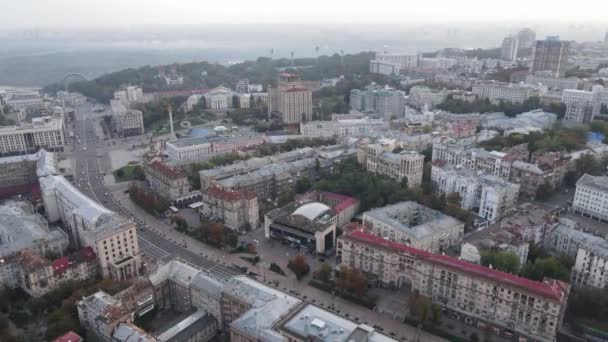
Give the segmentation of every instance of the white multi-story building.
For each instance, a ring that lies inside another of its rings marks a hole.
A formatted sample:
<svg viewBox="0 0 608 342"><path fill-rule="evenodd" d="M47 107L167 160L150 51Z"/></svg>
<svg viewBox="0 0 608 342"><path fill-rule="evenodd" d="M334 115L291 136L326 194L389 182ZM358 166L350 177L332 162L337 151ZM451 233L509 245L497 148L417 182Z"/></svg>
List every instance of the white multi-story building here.
<svg viewBox="0 0 608 342"><path fill-rule="evenodd" d="M539 94L539 91L533 86L526 84L503 83L497 82L480 82L472 86L472 92L480 98L483 99L487 99L492 103L497 104L501 101L515 103L522 103L530 97Z"/></svg>
<svg viewBox="0 0 608 342"><path fill-rule="evenodd" d="M186 172L180 169L158 161L144 164L144 170L146 177L146 181L152 190L168 200L174 200L187 194L190 188L188 178Z"/></svg>
<svg viewBox="0 0 608 342"><path fill-rule="evenodd" d="M359 226L352 231L348 231L337 240L337 260L341 265L354 267L377 276L381 286L399 288L409 285L414 293L428 297L448 314L468 324L482 329L490 326L492 333L510 336L519 341L531 341L554 342L558 331L561 327L567 304L570 285L554 279L546 278L541 281L534 281L448 256L426 252L416 247L369 234Z"/></svg>
<svg viewBox="0 0 608 342"><path fill-rule="evenodd" d="M573 205L574 212L583 216L608 223L608 176L593 176L585 173L576 183L576 190Z"/></svg>
<svg viewBox="0 0 608 342"><path fill-rule="evenodd" d="M17 111L24 111L35 110L39 109L44 108L44 103L43 99L40 94L36 91L19 91L15 92L12 92L4 96L4 102L14 110Z"/></svg>
<svg viewBox="0 0 608 342"><path fill-rule="evenodd" d="M227 109L233 106L233 97L235 93L232 89L225 87L221 86L212 89L207 92L204 95L206 107L211 109L218 110L222 110Z"/></svg>
<svg viewBox="0 0 608 342"><path fill-rule="evenodd" d="M412 201L406 201L371 210L363 213L363 223L373 235L420 249L433 252L440 252L451 246L461 242L464 232L464 224L456 219Z"/></svg>
<svg viewBox="0 0 608 342"><path fill-rule="evenodd" d="M419 54L407 53L391 53L384 52L380 53L376 53L375 60L385 62L393 63L398 66L399 69L403 70L407 69L411 69L419 67L420 61L421 56Z"/></svg>
<svg viewBox="0 0 608 342"><path fill-rule="evenodd" d="M189 138L172 141L166 143L166 151L171 161L181 163L195 161L202 161L217 155L235 152L261 145L265 142L264 136L257 134L244 134L240 136L225 137L221 136L199 137Z"/></svg>
<svg viewBox="0 0 608 342"><path fill-rule="evenodd" d="M582 246L578 250L574 266L572 272L572 282L574 286L587 287L594 287L602 289L608 288L608 240L599 238L601 239L594 239L592 243L588 243Z"/></svg>
<svg viewBox="0 0 608 342"><path fill-rule="evenodd" d="M562 92L562 101L566 106L566 112L563 120L584 123L588 123L594 120L595 117L600 114L602 103L602 98L604 95L604 88L599 85L594 85L591 91L567 89Z"/></svg>
<svg viewBox="0 0 608 342"><path fill-rule="evenodd" d="M422 109L424 107L432 108L443 102L447 98L448 90L444 89L432 89L426 86L415 86L410 89L409 95L407 99L407 103L408 103Z"/></svg>
<svg viewBox="0 0 608 342"><path fill-rule="evenodd" d="M191 111L196 104L198 104L203 96L202 94L193 94L189 96L186 101L186 111Z"/></svg>
<svg viewBox="0 0 608 342"><path fill-rule="evenodd" d="M338 119L330 121L312 121L305 123L300 123L300 132L303 136L310 137L336 137L359 136L364 136L369 135L372 131L386 127L386 122L382 119L371 119L367 117L359 119Z"/></svg>
<svg viewBox="0 0 608 342"><path fill-rule="evenodd" d="M508 36L503 39L501 51L501 59L509 61L516 61L518 52L519 42L518 38L515 36Z"/></svg>
<svg viewBox="0 0 608 342"><path fill-rule="evenodd" d="M505 216L509 211L514 209L519 192L519 185L507 181L492 175L488 175L459 167L451 167L444 161L440 160L433 162L432 168L431 179L439 192L447 196L451 193L459 193L461 200L460 205L462 209L471 210L478 207L478 214L490 221L493 222Z"/></svg>
<svg viewBox="0 0 608 342"><path fill-rule="evenodd" d="M56 94L59 101L64 103L67 105L71 106L75 106L84 104L87 100L86 96L83 95L79 93L72 93L65 91L58 91Z"/></svg>
<svg viewBox="0 0 608 342"><path fill-rule="evenodd" d="M63 151L65 143L65 128L63 118L56 116L37 117L32 119L31 123L27 123L17 126L6 126L0 127L0 154L5 155L30 153L36 152L40 147L50 151Z"/></svg>
<svg viewBox="0 0 608 342"><path fill-rule="evenodd" d="M71 243L75 248L91 247L96 254L101 274L105 278L121 280L135 277L139 274L140 260L140 254L136 226L132 221L128 220L109 210L82 193L61 175L49 174L41 177L39 181L41 188L43 201L47 217L50 222L62 221L71 238Z"/></svg>
<svg viewBox="0 0 608 342"><path fill-rule="evenodd" d="M385 75L399 75L400 70L401 66L400 63L387 61L377 60L370 60L369 69L370 73L373 73Z"/></svg>
<svg viewBox="0 0 608 342"><path fill-rule="evenodd" d="M375 174L385 175L400 182L405 178L407 179L407 184L409 188L418 188L422 183L422 176L424 165L424 156L416 151L402 151L397 153L393 153L390 145L380 144L372 144L367 146L367 162L365 166L368 171Z"/></svg>

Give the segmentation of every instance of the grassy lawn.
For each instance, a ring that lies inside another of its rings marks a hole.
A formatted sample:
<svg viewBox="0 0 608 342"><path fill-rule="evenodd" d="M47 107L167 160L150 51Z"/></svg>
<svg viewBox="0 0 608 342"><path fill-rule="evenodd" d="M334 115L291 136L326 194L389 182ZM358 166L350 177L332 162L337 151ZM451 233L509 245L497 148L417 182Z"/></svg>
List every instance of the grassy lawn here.
<svg viewBox="0 0 608 342"><path fill-rule="evenodd" d="M129 164L129 165L124 166L121 168L114 171L113 172L114 178L117 183L122 182L135 180L135 176L133 172L137 165L133 165Z"/></svg>

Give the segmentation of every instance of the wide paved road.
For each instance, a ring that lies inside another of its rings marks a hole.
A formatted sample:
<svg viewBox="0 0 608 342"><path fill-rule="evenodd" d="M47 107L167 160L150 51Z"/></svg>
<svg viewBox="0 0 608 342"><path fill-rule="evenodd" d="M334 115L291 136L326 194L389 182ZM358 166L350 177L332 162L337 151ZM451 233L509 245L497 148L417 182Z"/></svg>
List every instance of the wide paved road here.
<svg viewBox="0 0 608 342"><path fill-rule="evenodd" d="M178 258L197 267L208 271L218 277L226 279L241 272L234 267L220 264L186 249L146 228L144 222L132 215L116 202L104 185L102 172L99 167L97 151L97 143L100 138L96 136L96 131L94 115L90 106L76 107L74 131L74 150L73 155L76 174L74 181L81 191L109 209L131 218L137 223L140 249L144 254L160 261L165 262Z"/></svg>

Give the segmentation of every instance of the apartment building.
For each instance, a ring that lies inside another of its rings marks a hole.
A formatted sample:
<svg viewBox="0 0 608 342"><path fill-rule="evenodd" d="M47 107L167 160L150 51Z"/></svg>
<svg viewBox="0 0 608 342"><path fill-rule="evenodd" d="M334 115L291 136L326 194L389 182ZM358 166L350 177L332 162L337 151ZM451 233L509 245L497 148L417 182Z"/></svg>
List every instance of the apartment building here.
<svg viewBox="0 0 608 342"><path fill-rule="evenodd" d="M519 44L521 48L531 48L534 46L536 39L536 32L529 28L524 28L518 32L517 36L519 40Z"/></svg>
<svg viewBox="0 0 608 342"><path fill-rule="evenodd" d="M76 248L91 247L97 256L100 272L104 278L120 280L136 277L139 273L139 268L141 264L136 224L129 220L109 210L82 193L61 175L47 175L39 179L45 211L49 222L61 221L65 226L71 241L71 245Z"/></svg>
<svg viewBox="0 0 608 342"><path fill-rule="evenodd" d="M603 222L608 222L608 176L593 176L585 173L576 183L576 190L573 205L573 211L577 214Z"/></svg>
<svg viewBox="0 0 608 342"><path fill-rule="evenodd" d="M436 160L432 165L431 180L436 187L437 191L447 196L452 193L459 193L461 200L460 207L466 210L471 210L478 209L478 215L485 218L491 222L495 222L506 215L513 210L516 205L520 186L495 176L481 173L466 169L462 167L448 165L444 160Z"/></svg>
<svg viewBox="0 0 608 342"><path fill-rule="evenodd" d="M312 121L304 123L300 123L300 132L303 136L310 137L322 137L326 138L335 137L364 136L370 135L372 131L379 130L386 127L386 122L382 119L371 119L367 117L359 119L337 119L330 121Z"/></svg>
<svg viewBox="0 0 608 342"><path fill-rule="evenodd" d="M429 108L433 108L441 103L445 101L449 93L449 91L445 89L434 89L426 86L422 86L416 85L410 89L408 98L407 99L407 103L421 109L426 107Z"/></svg>
<svg viewBox="0 0 608 342"><path fill-rule="evenodd" d="M533 74L541 73L550 75L554 77L564 77L567 69L570 52L570 46L569 42L556 39L548 39L544 40L539 40L534 44L532 60L530 66L530 73Z"/></svg>
<svg viewBox="0 0 608 342"><path fill-rule="evenodd" d="M199 214L203 217L222 220L226 227L239 232L243 232L255 229L259 226L259 217L258 198L254 192L243 190L224 190L218 187L213 186L202 190L201 206L199 208Z"/></svg>
<svg viewBox="0 0 608 342"><path fill-rule="evenodd" d="M178 163L184 163L196 161L203 161L217 155L227 154L255 147L265 143L264 136L256 133L243 132L242 134L236 135L216 135L201 137L195 137L176 140L167 142L165 146L167 155L171 161Z"/></svg>
<svg viewBox="0 0 608 342"><path fill-rule="evenodd" d="M147 183L152 190L161 196L169 200L174 200L189 193L190 187L186 172L180 169L158 161L153 161L150 163L144 163L144 170Z"/></svg>
<svg viewBox="0 0 608 342"><path fill-rule="evenodd" d="M8 93L4 97L4 103L10 107L15 111L29 111L38 110L44 108L44 101L42 97L39 92L35 91L17 91Z"/></svg>
<svg viewBox="0 0 608 342"><path fill-rule="evenodd" d="M496 82L492 81L493 82L479 82L473 85L472 90L473 94L477 95L478 98L483 99L488 99L491 103L496 104L501 102L522 103L532 96L538 95L539 91L533 86L526 84L520 84Z"/></svg>
<svg viewBox="0 0 608 342"><path fill-rule="evenodd" d="M340 264L358 268L366 272L377 275L382 286L400 288L409 283L413 292L430 298L435 303L441 306L450 316L474 326L487 328L495 334L510 338L530 339L535 341L550 342L555 340L558 331L562 324L570 288L570 284L547 278L541 282L530 280L444 255L426 252L411 246L378 237L357 228L344 234L339 238L337 256Z"/></svg>
<svg viewBox="0 0 608 342"><path fill-rule="evenodd" d="M384 144L372 144L367 146L367 157L366 170L375 174L385 175L401 183L405 177L407 181L408 188L418 188L422 183L422 176L424 164L424 156L418 152L412 151L402 151L397 153L387 150L391 146Z"/></svg>
<svg viewBox="0 0 608 342"><path fill-rule="evenodd" d="M59 116L43 116L34 118L33 117L30 123L23 123L18 126L6 126L0 127L0 155L12 155L29 153L33 153L42 148L51 151L63 151L65 143L65 130L63 118Z"/></svg>
<svg viewBox="0 0 608 342"><path fill-rule="evenodd" d="M563 120L582 123L588 123L594 120L594 118L600 114L602 103L602 97L604 93L604 88L599 85L594 85L591 91L569 89L563 90L561 100L566 106L566 112Z"/></svg>
<svg viewBox="0 0 608 342"><path fill-rule="evenodd" d="M363 223L373 235L420 249L433 252L440 252L453 245L460 243L464 233L464 223L437 211L412 201L406 201L371 210L363 213Z"/></svg>
<svg viewBox="0 0 608 342"><path fill-rule="evenodd" d="M268 108L269 114L275 112L280 114L285 124L298 124L303 121L307 121L311 119L312 113L312 91L307 88L302 81L301 76L295 74L283 73L279 75L276 87L268 86L269 99Z"/></svg>

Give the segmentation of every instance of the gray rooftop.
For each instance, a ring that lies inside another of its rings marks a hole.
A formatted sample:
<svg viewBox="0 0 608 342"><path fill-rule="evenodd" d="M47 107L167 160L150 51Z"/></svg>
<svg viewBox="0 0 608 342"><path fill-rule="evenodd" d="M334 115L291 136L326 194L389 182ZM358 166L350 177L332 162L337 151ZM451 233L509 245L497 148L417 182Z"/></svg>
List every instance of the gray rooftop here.
<svg viewBox="0 0 608 342"><path fill-rule="evenodd" d="M161 266L153 273L148 277L153 286L156 286L161 283L167 280L171 280L180 284L184 286L189 287L192 281L201 271L198 269L177 260L173 260Z"/></svg>
<svg viewBox="0 0 608 342"><path fill-rule="evenodd" d="M463 223L454 218L412 201L406 201L375 209L363 213L364 221L366 217L372 218L401 231L418 239L422 239L444 231L450 229L456 225L462 225Z"/></svg>
<svg viewBox="0 0 608 342"><path fill-rule="evenodd" d="M213 298L218 300L221 299L222 290L224 285L221 281L215 279L201 272L200 272L191 280L191 287L207 293Z"/></svg>
<svg viewBox="0 0 608 342"><path fill-rule="evenodd" d="M196 333L196 332L201 331L216 319L204 310L199 310L187 317L156 336L159 342L177 342L186 341Z"/></svg>
<svg viewBox="0 0 608 342"><path fill-rule="evenodd" d="M592 252L605 258L608 258L608 240L599 236L596 236L575 228L577 224L573 221L565 218L560 218L560 223L556 226L551 234L564 235L575 241L582 246L579 248Z"/></svg>
<svg viewBox="0 0 608 342"><path fill-rule="evenodd" d="M597 190L602 191L608 192L608 176L593 176L588 174L584 174L576 183L577 187L582 186L593 188Z"/></svg>
<svg viewBox="0 0 608 342"><path fill-rule="evenodd" d="M323 342L365 342L392 342L396 340L378 332L373 328L363 324L359 324L320 308L311 304L308 304L282 324L278 329L286 331L290 334L298 336L303 340L309 340Z"/></svg>
<svg viewBox="0 0 608 342"><path fill-rule="evenodd" d="M231 323L231 326L235 328L259 339L269 331L278 320L286 315L303 301L286 293L267 286L261 283L244 276L238 276L231 279L226 287L224 292L228 295L236 297L253 307L236 320Z"/></svg>
<svg viewBox="0 0 608 342"><path fill-rule="evenodd" d="M68 237L66 233L60 230L50 230L47 221L39 214L35 213L31 204L27 202L9 202L0 206L0 257L8 256L23 249L35 247L42 244L47 244L51 241L58 241L63 240L67 248L68 241Z"/></svg>
<svg viewBox="0 0 608 342"><path fill-rule="evenodd" d="M156 342L156 339L150 336L141 329L136 326L132 324L124 323L120 323L113 332L112 337L112 341L123 342Z"/></svg>

